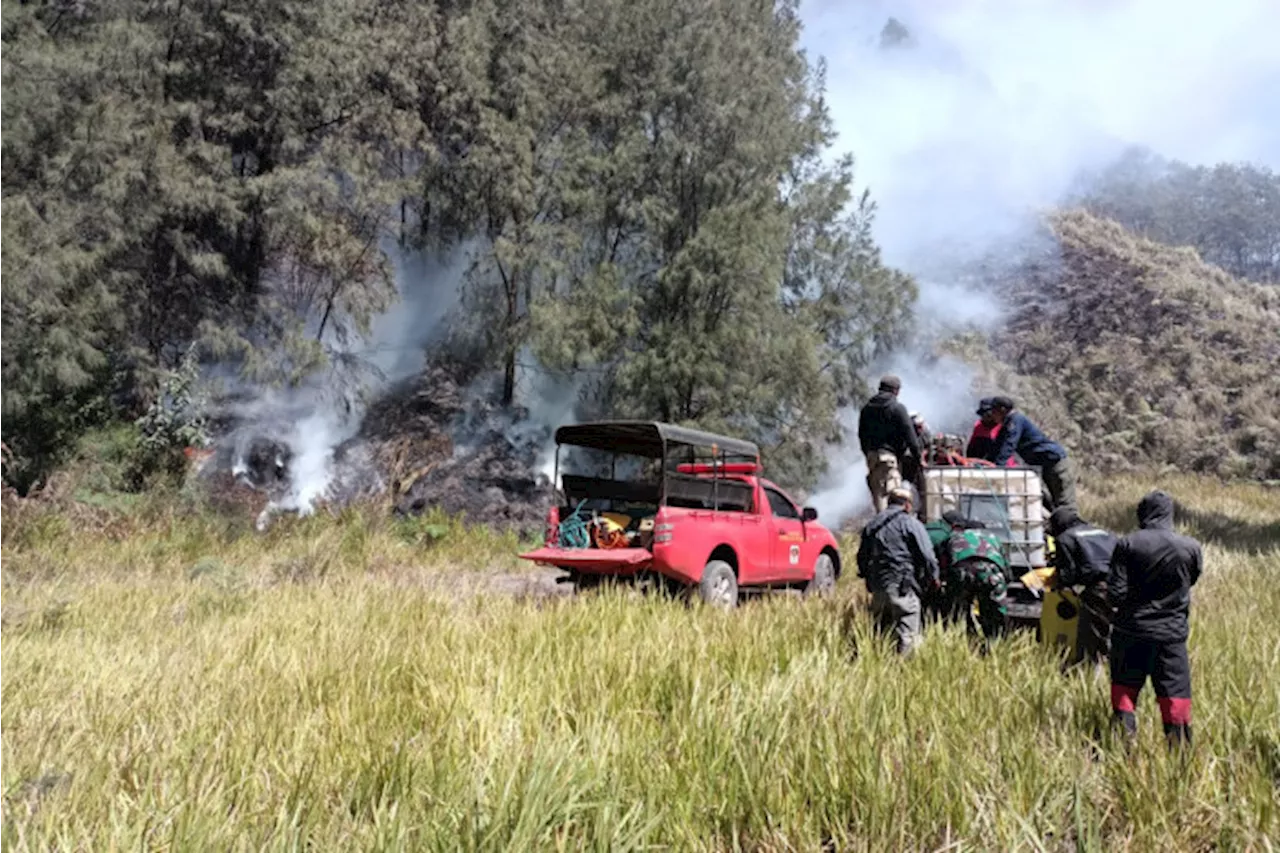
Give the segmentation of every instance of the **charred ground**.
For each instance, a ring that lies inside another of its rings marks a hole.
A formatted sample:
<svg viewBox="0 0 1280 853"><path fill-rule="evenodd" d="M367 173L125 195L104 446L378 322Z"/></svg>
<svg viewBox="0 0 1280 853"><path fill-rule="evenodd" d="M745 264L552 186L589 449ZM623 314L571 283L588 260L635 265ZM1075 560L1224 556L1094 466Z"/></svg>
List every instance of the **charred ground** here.
<svg viewBox="0 0 1280 853"><path fill-rule="evenodd" d="M418 375L390 387L370 403L353 435L333 448L327 483L318 505L334 509L361 501L384 504L397 515L420 515L431 510L500 529L526 533L540 529L549 501L549 478L539 470L550 439L550 429L518 405L504 407L494 403L484 376L474 377L443 362L429 366ZM245 425L228 422L224 439L196 475L196 487L232 511L253 513L265 529L275 515L297 509L288 503L298 465L283 432L261 423Z"/></svg>

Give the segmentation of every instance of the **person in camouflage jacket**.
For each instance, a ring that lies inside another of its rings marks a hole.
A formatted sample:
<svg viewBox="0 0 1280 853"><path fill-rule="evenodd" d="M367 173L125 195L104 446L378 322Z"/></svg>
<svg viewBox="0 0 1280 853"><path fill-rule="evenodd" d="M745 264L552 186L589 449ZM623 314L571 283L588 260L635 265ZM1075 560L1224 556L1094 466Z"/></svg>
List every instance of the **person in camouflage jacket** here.
<svg viewBox="0 0 1280 853"><path fill-rule="evenodd" d="M984 638L990 640L1005 633L1007 622L1007 557L998 538L972 523L949 512L945 522L952 528L946 538L938 542L937 550L945 585L946 606L952 619L963 619L971 633L981 632ZM975 600L978 612L976 624L972 613Z"/></svg>

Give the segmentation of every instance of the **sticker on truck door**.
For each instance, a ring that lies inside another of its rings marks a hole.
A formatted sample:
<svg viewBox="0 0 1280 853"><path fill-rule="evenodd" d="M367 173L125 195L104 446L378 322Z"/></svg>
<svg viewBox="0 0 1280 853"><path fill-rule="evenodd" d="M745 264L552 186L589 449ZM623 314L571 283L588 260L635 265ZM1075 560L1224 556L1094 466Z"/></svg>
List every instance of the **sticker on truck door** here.
<svg viewBox="0 0 1280 853"><path fill-rule="evenodd" d="M800 561L800 547L797 545L791 545L789 552L789 561L791 565L798 565Z"/></svg>

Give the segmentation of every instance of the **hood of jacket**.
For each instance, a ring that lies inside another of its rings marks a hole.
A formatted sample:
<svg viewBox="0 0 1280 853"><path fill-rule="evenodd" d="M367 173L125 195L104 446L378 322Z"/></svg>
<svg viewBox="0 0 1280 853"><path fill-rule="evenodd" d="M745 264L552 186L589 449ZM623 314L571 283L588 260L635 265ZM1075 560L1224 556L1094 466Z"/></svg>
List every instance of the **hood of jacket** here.
<svg viewBox="0 0 1280 853"><path fill-rule="evenodd" d="M1158 489L1145 496L1139 504L1137 510L1137 516L1140 527L1144 529L1173 529L1174 502L1170 495Z"/></svg>
<svg viewBox="0 0 1280 853"><path fill-rule="evenodd" d="M1073 528L1084 524L1076 509L1070 506L1064 506L1054 510L1048 521L1048 531L1051 536L1057 537L1062 533Z"/></svg>
<svg viewBox="0 0 1280 853"><path fill-rule="evenodd" d="M887 408L897 401L897 395L889 392L880 391L867 401L864 407L877 408Z"/></svg>
<svg viewBox="0 0 1280 853"><path fill-rule="evenodd" d="M881 512L871 519L864 529L864 535L871 536L875 535L896 517L905 512L905 507L898 505L892 505Z"/></svg>

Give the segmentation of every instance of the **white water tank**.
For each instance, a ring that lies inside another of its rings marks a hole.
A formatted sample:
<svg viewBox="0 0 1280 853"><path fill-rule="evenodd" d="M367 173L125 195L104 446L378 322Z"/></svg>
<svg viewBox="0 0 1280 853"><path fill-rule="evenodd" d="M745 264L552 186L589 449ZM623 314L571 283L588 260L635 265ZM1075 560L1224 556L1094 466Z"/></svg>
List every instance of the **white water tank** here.
<svg viewBox="0 0 1280 853"><path fill-rule="evenodd" d="M926 521L940 520L948 511L957 511L964 517L983 522L1009 544L1011 564L1024 569L1046 567L1045 528L1041 479L1036 469L1025 467L959 467L939 466L926 468L924 474L923 510Z"/></svg>

